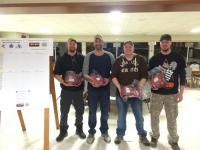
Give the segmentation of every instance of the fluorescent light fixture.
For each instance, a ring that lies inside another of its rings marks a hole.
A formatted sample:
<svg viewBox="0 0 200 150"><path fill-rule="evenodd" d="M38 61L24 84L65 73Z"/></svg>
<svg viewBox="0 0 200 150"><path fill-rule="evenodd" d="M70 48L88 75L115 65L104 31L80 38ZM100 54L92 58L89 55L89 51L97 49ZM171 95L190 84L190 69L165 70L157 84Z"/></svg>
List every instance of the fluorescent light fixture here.
<svg viewBox="0 0 200 150"><path fill-rule="evenodd" d="M195 28L190 31L193 33L200 33L200 26L199 28Z"/></svg>
<svg viewBox="0 0 200 150"><path fill-rule="evenodd" d="M111 11L109 14L109 18L113 21L120 21L122 17L122 15L121 11L115 10L116 11Z"/></svg>
<svg viewBox="0 0 200 150"><path fill-rule="evenodd" d="M0 15L0 22L2 23L10 21L9 20L8 16L4 15Z"/></svg>
<svg viewBox="0 0 200 150"><path fill-rule="evenodd" d="M111 34L117 35L121 33L121 31L120 27L113 27L111 31L113 33Z"/></svg>
<svg viewBox="0 0 200 150"><path fill-rule="evenodd" d="M40 33L45 34L52 34L53 33L50 29L46 28L41 28L39 31Z"/></svg>
<svg viewBox="0 0 200 150"><path fill-rule="evenodd" d="M114 16L118 16L122 14L121 11L117 10L113 10L115 11L111 11L110 14L110 15Z"/></svg>

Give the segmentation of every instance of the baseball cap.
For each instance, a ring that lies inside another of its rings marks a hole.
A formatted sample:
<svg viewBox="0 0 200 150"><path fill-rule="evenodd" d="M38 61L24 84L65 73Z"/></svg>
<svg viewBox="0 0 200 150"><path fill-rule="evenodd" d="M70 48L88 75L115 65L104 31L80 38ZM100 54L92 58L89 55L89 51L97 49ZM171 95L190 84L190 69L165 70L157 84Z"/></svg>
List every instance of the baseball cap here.
<svg viewBox="0 0 200 150"><path fill-rule="evenodd" d="M132 46L134 45L132 41L126 41L122 44L124 45L129 44Z"/></svg>
<svg viewBox="0 0 200 150"><path fill-rule="evenodd" d="M160 41L161 41L165 40L170 41L172 40L172 38L170 34L163 34L162 36L161 34Z"/></svg>
<svg viewBox="0 0 200 150"><path fill-rule="evenodd" d="M96 41L96 39L101 39L99 40L103 41L103 39L101 35L97 34L94 38L94 41Z"/></svg>
<svg viewBox="0 0 200 150"><path fill-rule="evenodd" d="M77 41L75 39L71 38L69 38L68 41L68 43L73 41L73 42L77 43Z"/></svg>

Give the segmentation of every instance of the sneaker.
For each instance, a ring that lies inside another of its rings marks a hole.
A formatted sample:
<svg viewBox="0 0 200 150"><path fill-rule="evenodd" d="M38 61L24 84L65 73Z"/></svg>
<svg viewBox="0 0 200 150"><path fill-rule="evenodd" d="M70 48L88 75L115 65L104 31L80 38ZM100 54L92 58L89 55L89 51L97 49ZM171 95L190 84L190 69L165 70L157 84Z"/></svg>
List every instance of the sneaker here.
<svg viewBox="0 0 200 150"><path fill-rule="evenodd" d="M172 149L173 150L180 150L180 148L178 144L179 143L168 142L170 145Z"/></svg>
<svg viewBox="0 0 200 150"><path fill-rule="evenodd" d="M85 133L81 130L77 130L76 132L76 136L77 134L81 139L85 139L86 137Z"/></svg>
<svg viewBox="0 0 200 150"><path fill-rule="evenodd" d="M105 142L108 143L112 142L111 141L111 139L108 133L103 133L101 136L103 137Z"/></svg>
<svg viewBox="0 0 200 150"><path fill-rule="evenodd" d="M141 143L145 146L150 146L150 142L149 141L146 137L147 136L140 135L139 138L140 143Z"/></svg>
<svg viewBox="0 0 200 150"><path fill-rule="evenodd" d="M87 142L88 144L92 144L93 143L95 139L94 134L89 134L87 138Z"/></svg>
<svg viewBox="0 0 200 150"><path fill-rule="evenodd" d="M158 140L157 139L152 137L151 139L150 146L154 148L158 146L157 145Z"/></svg>
<svg viewBox="0 0 200 150"><path fill-rule="evenodd" d="M120 144L123 139L123 136L119 136L119 134L115 139L115 141L114 139L115 144Z"/></svg>
<svg viewBox="0 0 200 150"><path fill-rule="evenodd" d="M61 133L57 136L56 141L59 142L63 141L63 140L68 134L68 132L66 131L61 131L63 132L59 132Z"/></svg>

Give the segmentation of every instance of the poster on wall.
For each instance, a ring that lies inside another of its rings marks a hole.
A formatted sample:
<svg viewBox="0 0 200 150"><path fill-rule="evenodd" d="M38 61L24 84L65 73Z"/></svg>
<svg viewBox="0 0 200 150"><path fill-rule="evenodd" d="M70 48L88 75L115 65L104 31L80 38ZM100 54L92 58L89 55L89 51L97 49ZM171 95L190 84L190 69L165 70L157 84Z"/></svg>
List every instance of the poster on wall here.
<svg viewBox="0 0 200 150"><path fill-rule="evenodd" d="M49 56L52 55L53 49L53 39L0 39L0 98L1 96L0 103L0 110L13 107L19 109L28 108L44 108L49 106L50 99L49 84Z"/></svg>

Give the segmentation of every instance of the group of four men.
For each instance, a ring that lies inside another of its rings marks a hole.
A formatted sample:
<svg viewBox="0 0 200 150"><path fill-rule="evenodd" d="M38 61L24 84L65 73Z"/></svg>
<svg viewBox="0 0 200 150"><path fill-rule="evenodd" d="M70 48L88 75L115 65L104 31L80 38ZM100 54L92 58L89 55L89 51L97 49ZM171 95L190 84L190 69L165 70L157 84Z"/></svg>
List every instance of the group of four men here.
<svg viewBox="0 0 200 150"><path fill-rule="evenodd" d="M183 94L185 83L185 67L186 67L184 59L178 54L171 51L172 40L170 34L163 34L160 39L160 45L161 51L150 59L148 67L144 58L134 52L134 44L130 41L125 41L123 47L124 53L115 59L112 53L103 50L103 40L100 35L96 35L94 39L94 46L95 50L87 54L86 57L77 52L77 41L74 39L69 39L67 43L67 51L61 58L57 60L54 71L55 78L60 82L62 88L61 93L60 109L61 113L60 124L60 133L56 139L58 142L63 140L67 135L68 123L67 123L70 106L72 103L76 111L76 119L75 123L76 129L76 133L81 138L85 140L86 136L83 130L83 122L84 104L83 97L84 81L77 85L68 84L63 80L67 71L74 71L76 74L83 73L84 78L88 83L88 96L89 116L88 120L89 130L89 135L87 136L87 143L90 144L94 143L96 130L95 129L97 121L96 116L97 107L100 106L101 113L100 124L101 122L100 128L101 134L105 142L110 143L111 139L108 133L108 123L110 100L110 81L112 81L117 88L116 99L118 114L117 126L116 133L117 135L114 141L116 144L120 144L125 134L126 128L126 117L129 105L130 103L135 118L137 131L139 136L139 140L143 145L148 146L156 147L160 135L159 130L159 115L164 105L166 114L169 137L168 141L173 150L179 150L176 120L178 113L177 103L183 99ZM151 125L151 142L147 138L147 131L144 131L142 101L138 98L128 98L126 101L121 95L122 90L121 87L131 84L135 80L139 81L138 85L139 89L143 89L145 84L148 79L148 70L158 66L162 66L171 71L169 79L166 84L171 85L169 86L163 87L156 90L152 90L152 96L150 105ZM93 71L97 72L105 79L103 85L99 86L90 75L94 72Z"/></svg>

